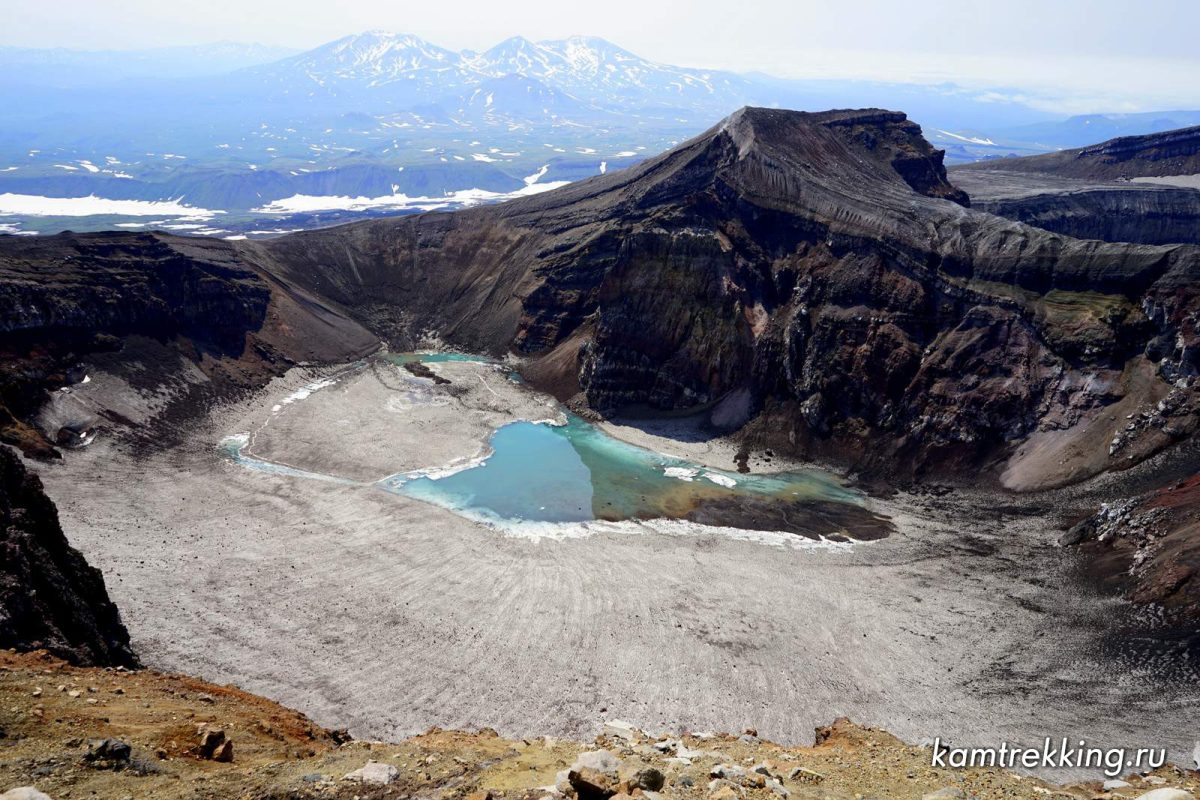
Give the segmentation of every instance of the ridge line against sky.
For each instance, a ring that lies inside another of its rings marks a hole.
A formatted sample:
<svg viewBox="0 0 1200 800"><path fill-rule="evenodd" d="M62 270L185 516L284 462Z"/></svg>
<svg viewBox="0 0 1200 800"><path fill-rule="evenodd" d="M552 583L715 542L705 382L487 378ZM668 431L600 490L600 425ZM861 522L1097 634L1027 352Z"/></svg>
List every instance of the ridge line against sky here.
<svg viewBox="0 0 1200 800"><path fill-rule="evenodd" d="M904 4L874 0L835 3L810 0L746 0L733 6L724 0L695 0L685 3L656 0L606 0L602 8L536 0L509 3L459 0L450 15L442 4L372 0L175 0L123 0L111 4L86 0L54 0L33 4L5 0L5 26L0 31L0 46L118 50L239 41L306 50L368 29L410 33L441 47L482 51L515 34L532 40L559 39L578 34L601 37L648 60L687 67L763 73L782 78L852 79L933 84L947 82L970 88L1020 87L1020 93L997 95L997 102L1016 101L1056 112L1131 111L1200 106L1200 52L1193 33L1200 28L1200 4L1189 0L1142 0L1133 14L1127 0L1011 0L1001 3L964 0L915 0Z"/></svg>

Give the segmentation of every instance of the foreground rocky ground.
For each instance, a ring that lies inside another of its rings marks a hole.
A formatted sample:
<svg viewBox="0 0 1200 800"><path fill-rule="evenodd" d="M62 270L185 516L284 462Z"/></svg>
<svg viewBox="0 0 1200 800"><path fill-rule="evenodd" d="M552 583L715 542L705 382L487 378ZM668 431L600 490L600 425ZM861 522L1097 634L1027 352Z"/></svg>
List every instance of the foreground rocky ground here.
<svg viewBox="0 0 1200 800"><path fill-rule="evenodd" d="M651 737L613 720L591 744L546 738L509 741L488 730L472 733L435 730L395 743L348 741L343 733L322 729L301 714L242 691L162 672L74 667L43 652L24 654L0 652L0 784L1 797L41 800L40 795L13 790L29 786L51 798L357 798L412 797L435 798L600 798L630 796L708 798L1041 798L1148 797L1158 800L1184 800L1200 789L1200 774L1168 767L1146 776L1126 776L1127 786L1105 792L1098 781L1062 787L998 770L954 770L930 768L928 749L908 746L888 734L842 720L818 730L816 746L789 749L758 738L751 730L740 735L692 733Z"/></svg>

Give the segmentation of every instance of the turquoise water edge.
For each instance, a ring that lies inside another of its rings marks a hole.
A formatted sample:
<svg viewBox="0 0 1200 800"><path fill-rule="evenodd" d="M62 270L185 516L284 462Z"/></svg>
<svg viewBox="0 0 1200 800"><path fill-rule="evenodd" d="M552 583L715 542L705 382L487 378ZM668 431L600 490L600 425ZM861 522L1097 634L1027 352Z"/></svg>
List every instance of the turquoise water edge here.
<svg viewBox="0 0 1200 800"><path fill-rule="evenodd" d="M826 473L816 470L746 474L712 468L649 450L614 437L576 415L564 411L565 423L517 421L500 426L490 437L488 455L463 466L396 473L374 483L379 489L430 503L477 520L499 523L577 523L603 519L607 521L692 518L698 507L727 508L741 504L795 508L814 506L853 509L861 506L864 496ZM348 483L352 482L259 459L247 453L248 435L228 436L220 445L225 456L248 468L297 477ZM487 362L482 358L455 353L417 354L390 354L387 359L397 365L459 361Z"/></svg>

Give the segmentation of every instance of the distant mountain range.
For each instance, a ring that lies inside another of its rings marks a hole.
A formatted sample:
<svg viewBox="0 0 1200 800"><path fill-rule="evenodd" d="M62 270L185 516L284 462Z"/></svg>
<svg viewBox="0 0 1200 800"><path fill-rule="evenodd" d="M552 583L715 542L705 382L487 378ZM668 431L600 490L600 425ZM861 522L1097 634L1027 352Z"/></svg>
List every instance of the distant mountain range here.
<svg viewBox="0 0 1200 800"><path fill-rule="evenodd" d="M296 53L295 49L250 43L219 42L205 45L167 47L127 51L84 51L59 48L47 49L0 47L0 81L54 87L70 87L143 78L180 78L224 74L234 70L279 60Z"/></svg>
<svg viewBox="0 0 1200 800"><path fill-rule="evenodd" d="M222 213L220 226L193 229L239 235L341 220L348 214L389 213L509 196L625 166L686 140L742 105L804 109L884 107L905 111L952 162L1041 153L1122 133L1146 132L1200 118L1200 111L1062 119L1011 99L1017 91L856 81L800 80L656 64L595 36L536 42L514 36L483 52L450 50L409 35L375 31L349 36L298 54L258 45L221 44L120 53L0 48L0 231L23 232L150 224L161 206L143 208L150 221L127 215L134 206L104 204L104 200L165 202ZM87 198L93 194L99 201L63 206L20 198Z"/></svg>
<svg viewBox="0 0 1200 800"><path fill-rule="evenodd" d="M1052 149L1080 147L1124 136L1139 136L1200 125L1200 111L1177 110L1173 111L1134 113L1095 114L1074 116L1062 121L1041 122L1005 131L1008 135L1029 142L1037 143L1044 142Z"/></svg>
<svg viewBox="0 0 1200 800"><path fill-rule="evenodd" d="M446 50L410 35L370 32L341 39L271 64L244 69L239 78L261 82L282 97L303 97L322 104L337 99L388 107L404 107L424 103L436 103L449 113L462 112L484 97L483 110L496 108L498 81L520 77L525 94L571 112L609 110L623 113L687 109L706 115L775 91L735 73L685 69L651 62L595 36L536 42L515 36L484 52Z"/></svg>

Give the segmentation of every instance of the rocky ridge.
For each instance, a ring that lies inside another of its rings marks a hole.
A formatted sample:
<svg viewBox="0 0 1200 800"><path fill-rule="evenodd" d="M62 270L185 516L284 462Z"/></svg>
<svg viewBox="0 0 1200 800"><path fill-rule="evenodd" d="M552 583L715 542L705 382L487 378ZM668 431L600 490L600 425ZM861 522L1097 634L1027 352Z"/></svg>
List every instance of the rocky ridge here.
<svg viewBox="0 0 1200 800"><path fill-rule="evenodd" d="M948 181L941 157L901 113L870 109L819 114L745 108L706 133L638 166L500 205L359 223L254 242L219 242L144 234L53 237L42 242L0 238L0 264L21 275L48 265L103 264L160 261L197 274L225 334L208 342L181 319L172 329L146 328L160 340L173 335L219 349L217 362L285 364L320 332L326 354L364 351L371 337L346 317L402 348L432 337L475 352L523 354L529 379L583 409L609 414L640 407L656 411L709 410L715 423L755 446L900 477L982 475L971 480L994 480L1018 443L1040 434L1077 433L1103 410L1131 394L1128 373L1139 361L1152 366L1151 394L1169 385L1190 392L1196 371L1198 249L1078 241L967 209L967 195ZM7 337L21 342L47 338L57 308L26 278L28 288L8 301L41 310ZM267 304L303 306L271 339ZM1029 484L1065 481L1045 465L1021 464ZM1082 476L1129 464L1091 452ZM97 312L89 334L107 327L109 317ZM1183 419L1170 429L1185 437L1192 427ZM157 321L151 303L138 319ZM316 306L325 315L318 327L310 319ZM87 279L112 273L92 266ZM338 344L354 328L353 347Z"/></svg>
<svg viewBox="0 0 1200 800"><path fill-rule="evenodd" d="M1067 484L1136 464L1195 434L1200 350L1200 248L1078 240L976 210L947 176L942 155L903 114L876 109L809 113L747 108L677 148L633 167L499 205L371 221L258 241L231 242L150 234L69 235L32 239L0 237L4 435L36 455L85 442L98 425L118 425L156 443L187 435L187 414L265 381L297 361L353 360L383 339L404 349L432 339L476 352L520 354L528 379L588 414L694 412L752 449L832 463L893 483L929 478L1027 490ZM108 404L84 408L72 402L70 383L85 378L88 358L119 378ZM151 408L128 401L130 394L160 396ZM1153 408L1146 424L1126 425L1125 418Z"/></svg>
<svg viewBox="0 0 1200 800"><path fill-rule="evenodd" d="M973 171L1010 170L1058 175L1064 177L1098 180L1130 179L1138 177L1200 174L1200 126L1196 126L1142 135L1118 137L1098 144L1041 155L1009 159L999 159L958 167L963 172Z"/></svg>
<svg viewBox="0 0 1200 800"><path fill-rule="evenodd" d="M1020 171L1020 159L1012 159L1011 170L972 170L955 168L951 172L952 179L969 193L975 208L1071 237L1116 242L1136 242L1145 244L1200 243L1200 190L1154 183L1106 181L1070 178L1049 174ZM996 166L1006 165L1007 159Z"/></svg>
<svg viewBox="0 0 1200 800"><path fill-rule="evenodd" d="M1200 184L1190 185L1187 176L1200 175L1200 126L1146 135L1122 137L1095 145L1038 156L998 159L957 166L952 170L953 180L969 192L976 208L1072 237L1153 244L1200 243Z"/></svg>

